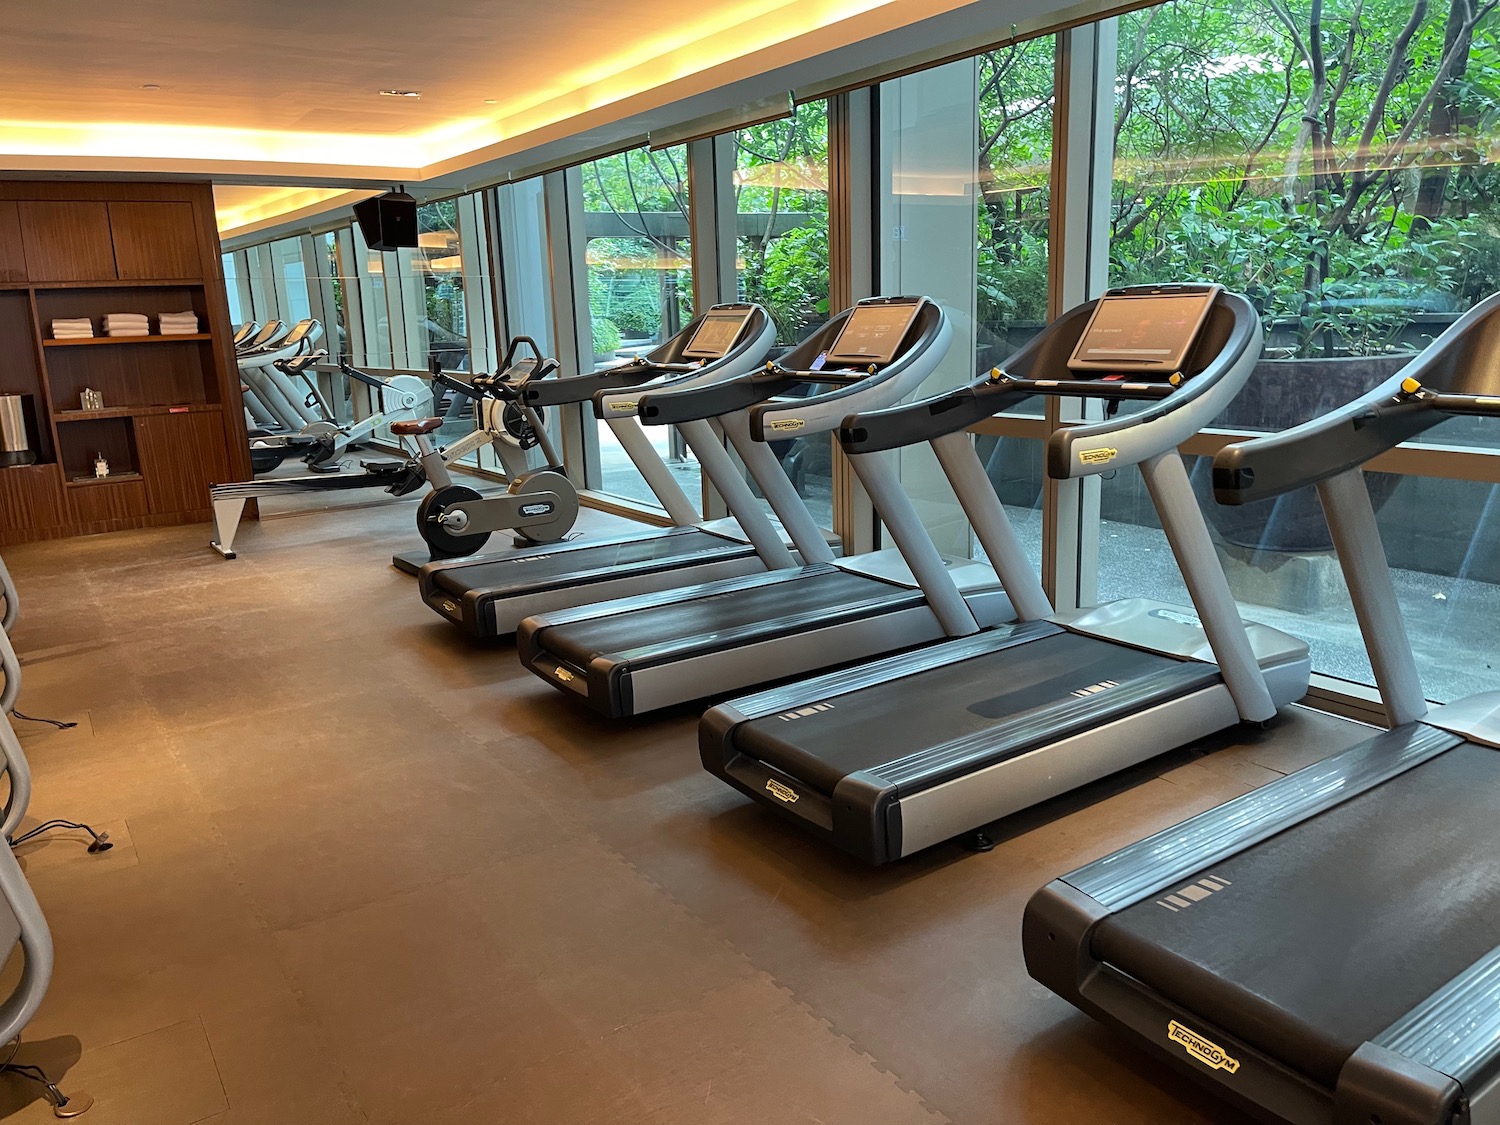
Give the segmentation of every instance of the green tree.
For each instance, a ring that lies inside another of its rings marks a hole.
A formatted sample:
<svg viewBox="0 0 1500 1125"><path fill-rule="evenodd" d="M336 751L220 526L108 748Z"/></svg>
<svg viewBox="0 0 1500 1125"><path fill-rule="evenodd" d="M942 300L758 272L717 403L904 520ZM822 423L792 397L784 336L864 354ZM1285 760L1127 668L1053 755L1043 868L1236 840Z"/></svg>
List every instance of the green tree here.
<svg viewBox="0 0 1500 1125"><path fill-rule="evenodd" d="M1270 318L1289 329L1294 353L1375 352L1396 346L1415 311L1461 309L1495 288L1496 178L1483 137L1500 114L1500 65L1492 0L1174 0L1120 19L1111 254L1115 281L1211 280L1248 292Z"/></svg>
<svg viewBox="0 0 1500 1125"><path fill-rule="evenodd" d="M793 344L828 316L828 128L826 100L799 104L791 117L741 129L735 135L736 158L735 197L737 216L752 217L756 227L737 238L744 299L766 305L777 325L779 343Z"/></svg>
<svg viewBox="0 0 1500 1125"><path fill-rule="evenodd" d="M582 167L584 208L588 217L605 221L612 233L590 238L587 247L591 315L611 320L624 333L653 339L676 332L692 312L692 289L688 238L690 211L684 147L678 146L659 150L639 149L595 159Z"/></svg>

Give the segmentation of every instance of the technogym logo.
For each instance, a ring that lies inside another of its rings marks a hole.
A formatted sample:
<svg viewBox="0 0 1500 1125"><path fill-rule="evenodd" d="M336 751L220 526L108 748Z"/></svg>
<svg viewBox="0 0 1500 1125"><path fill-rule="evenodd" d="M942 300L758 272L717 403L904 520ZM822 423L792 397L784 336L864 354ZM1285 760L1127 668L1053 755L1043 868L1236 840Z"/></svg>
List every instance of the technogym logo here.
<svg viewBox="0 0 1500 1125"><path fill-rule="evenodd" d="M1169 1023L1168 1030L1169 1040L1182 1046L1191 1057L1213 1070L1223 1070L1230 1074L1236 1073L1240 1065L1239 1061L1229 1056L1221 1047L1174 1020Z"/></svg>
<svg viewBox="0 0 1500 1125"><path fill-rule="evenodd" d="M782 802L791 804L796 803L800 795L790 787L774 779L768 779L765 787L767 791Z"/></svg>

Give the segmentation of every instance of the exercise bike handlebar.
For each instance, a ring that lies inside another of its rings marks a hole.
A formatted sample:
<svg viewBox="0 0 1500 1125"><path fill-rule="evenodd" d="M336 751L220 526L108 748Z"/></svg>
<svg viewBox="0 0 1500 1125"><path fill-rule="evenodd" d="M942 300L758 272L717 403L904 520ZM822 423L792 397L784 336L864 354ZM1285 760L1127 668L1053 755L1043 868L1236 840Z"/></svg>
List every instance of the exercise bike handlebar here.
<svg viewBox="0 0 1500 1125"><path fill-rule="evenodd" d="M535 340L528 336L522 335L511 338L501 365L502 370L507 370L515 365L518 351L523 344L530 349L532 357L536 360L539 367L545 367L548 362ZM551 361L555 368L555 361Z"/></svg>

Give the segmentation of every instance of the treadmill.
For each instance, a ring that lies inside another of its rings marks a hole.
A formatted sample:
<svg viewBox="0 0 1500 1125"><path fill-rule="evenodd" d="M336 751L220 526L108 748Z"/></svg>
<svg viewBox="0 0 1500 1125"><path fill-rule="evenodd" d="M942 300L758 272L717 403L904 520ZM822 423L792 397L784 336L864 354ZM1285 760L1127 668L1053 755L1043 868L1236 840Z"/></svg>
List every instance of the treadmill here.
<svg viewBox="0 0 1500 1125"><path fill-rule="evenodd" d="M1242 623L1176 447L1222 412L1249 378L1262 349L1261 322L1248 301L1211 285L1120 288L1066 313L991 374L942 396L846 420L839 437L852 462L862 464L878 451L929 442L1017 609L1018 622L722 704L707 713L700 724L700 757L708 772L843 850L871 864L887 863L963 834L977 851L991 846L979 827L1043 800L1243 721L1261 724L1306 692L1310 670L1307 645L1274 629ZM973 448L968 428L1031 395L1091 399L1143 407L1136 412L1056 431L1047 444L1048 473L1067 480L1139 466L1193 601L1191 610L1137 598L1055 615ZM901 521L886 521L906 553L935 550L920 527L907 543Z"/></svg>
<svg viewBox="0 0 1500 1125"><path fill-rule="evenodd" d="M621 717L894 651L1013 617L1013 610L991 567L965 559L943 559L935 550L914 560L893 549L835 560L811 516L767 445L770 440L830 432L849 413L891 405L919 387L946 355L952 332L942 310L924 297L869 298L837 316L766 371L714 389L667 391L642 396L639 410L646 423L668 423L712 409L800 552L804 564L749 576L531 617L517 631L517 648L524 666L607 717ZM891 468L882 473L860 473L865 486L904 522L921 523ZM951 572L952 588L930 603L914 571Z"/></svg>
<svg viewBox="0 0 1500 1125"><path fill-rule="evenodd" d="M1360 466L1454 415L1500 416L1500 295L1471 309L1393 378L1341 409L1285 432L1227 447L1215 458L1213 480L1219 502L1242 505L1315 484L1393 729L1061 877L1032 897L1022 923L1026 965L1033 978L1259 1119L1309 1125L1472 1125L1500 1120L1500 846L1500 692L1484 693L1428 712Z"/></svg>
<svg viewBox="0 0 1500 1125"><path fill-rule="evenodd" d="M785 565L783 541L757 506L730 508L735 518L703 520L642 430L633 403L647 386L715 384L760 368L774 343L775 326L765 310L754 304L715 305L651 353L626 364L590 374L526 383L521 400L529 408L589 402L601 394L618 393L612 404L631 403L630 408L594 404L666 510L673 526L641 528L605 537L582 539L428 563L418 573L420 595L427 606L476 637L509 636L528 615L550 609ZM687 441L721 496L743 480L714 456L727 460L721 445L697 433Z"/></svg>

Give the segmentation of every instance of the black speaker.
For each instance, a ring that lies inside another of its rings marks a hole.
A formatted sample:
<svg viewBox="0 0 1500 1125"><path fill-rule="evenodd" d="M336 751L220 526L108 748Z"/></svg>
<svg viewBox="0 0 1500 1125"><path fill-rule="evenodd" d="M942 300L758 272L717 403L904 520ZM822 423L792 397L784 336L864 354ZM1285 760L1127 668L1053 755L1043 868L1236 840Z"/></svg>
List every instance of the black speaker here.
<svg viewBox="0 0 1500 1125"><path fill-rule="evenodd" d="M404 192L389 192L354 204L353 213L369 248L377 251L416 247L418 243L417 206L415 198Z"/></svg>

